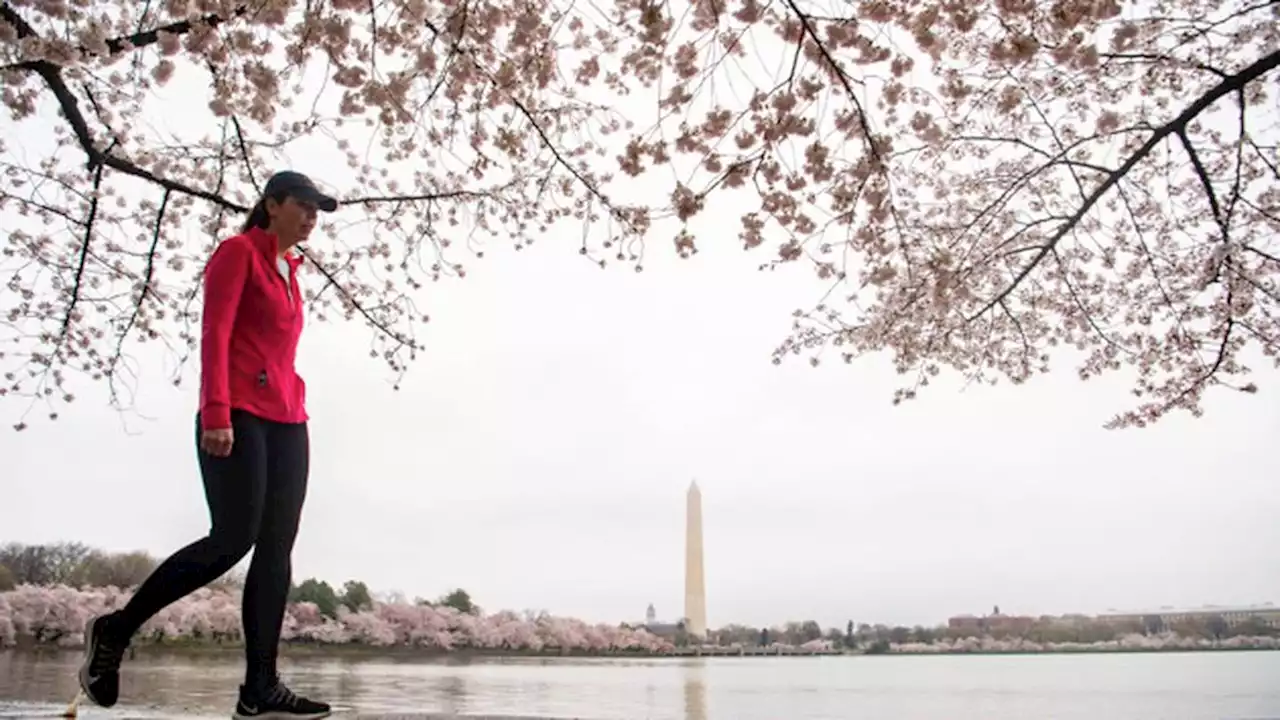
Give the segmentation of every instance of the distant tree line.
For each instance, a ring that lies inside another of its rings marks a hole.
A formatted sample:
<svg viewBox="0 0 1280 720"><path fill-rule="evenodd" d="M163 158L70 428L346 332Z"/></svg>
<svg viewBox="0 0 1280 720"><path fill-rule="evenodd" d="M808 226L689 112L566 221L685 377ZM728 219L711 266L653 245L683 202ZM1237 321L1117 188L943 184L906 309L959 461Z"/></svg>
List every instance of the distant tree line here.
<svg viewBox="0 0 1280 720"><path fill-rule="evenodd" d="M938 640L985 637L1001 640L1020 638L1040 643L1104 643L1130 634L1157 635L1168 632L1182 637L1221 640L1233 637L1280 637L1280 630L1255 617L1231 625L1220 616L1211 616L1188 618L1168 626L1156 615L1125 623L1106 622L1093 618L1040 618L1018 627L990 627L968 628L872 625L848 620L844 629L822 627L814 620L788 622L778 627L756 627L734 624L709 631L705 642L721 646L768 646L777 644L797 646L824 638L834 647L873 653L887 652L890 646L911 643L930 644ZM0 547L0 593L23 584L43 586L64 585L78 588L107 587L131 588L140 584L159 563L145 551L110 553L74 541L37 545L10 543ZM337 618L341 609L357 612L373 608L374 598L364 581L348 580L338 590L322 579L308 578L290 588L290 602L313 602L324 617ZM460 612L479 615L482 611L460 587L434 600L415 599L417 605L450 607ZM243 576L233 571L211 585L229 590L243 586ZM681 623L671 639L676 646L686 646L693 642Z"/></svg>
<svg viewBox="0 0 1280 720"><path fill-rule="evenodd" d="M13 543L0 546L0 593L25 584L43 586L64 585L81 589L99 587L131 588L140 585L159 563L157 559L142 551L114 553L97 550L77 541L30 545ZM309 578L291 586L290 602L313 602L324 617L337 618L340 607L355 612L371 609L375 601L365 581L347 580L338 591L326 581ZM416 604L430 606L447 606L464 613L479 614L480 609L464 589L456 589L433 601L418 599ZM243 587L244 576L234 570L210 586L228 589Z"/></svg>
<svg viewBox="0 0 1280 720"><path fill-rule="evenodd" d="M92 548L79 542L59 542L47 544L28 545L19 543L10 543L0 546L0 592L25 584L40 586L64 585L80 589L99 587L131 588L140 585L158 565L159 560L144 551L135 551L114 553ZM221 588L243 587L243 575L233 570L213 583L210 587Z"/></svg>
<svg viewBox="0 0 1280 720"><path fill-rule="evenodd" d="M779 627L761 628L735 624L709 631L706 642L721 646L767 646L774 644L800 645L818 639L826 639L833 647L862 650L871 654L887 652L891 646L912 643L931 644L939 640L988 637L998 640L1024 639L1039 643L1093 643L1108 642L1132 634L1152 636L1169 633L1182 637L1222 640L1234 637L1280 637L1280 631L1257 616L1231 625L1222 616L1208 615L1201 618L1191 618L1167 625L1154 616L1131 622L1109 622L1094 618L1040 618L1021 628L961 628L918 626L914 627L847 623L844 631L833 627L824 631L816 621L789 622ZM680 626L675 639L676 646L687 645L691 641Z"/></svg>
<svg viewBox="0 0 1280 720"><path fill-rule="evenodd" d="M844 634L838 629L834 628L824 631L816 621L789 622L779 627L771 628L759 628L736 624L730 625L708 632L707 642L724 646L738 645L747 646L767 646L773 644L799 645L816 640L826 638L838 647L844 645Z"/></svg>
<svg viewBox="0 0 1280 720"><path fill-rule="evenodd" d="M0 547L0 591L13 589L16 585L27 584L46 586L60 584L79 588L92 587L129 587L137 585L150 574L157 564L157 560L144 552L111 553L93 549L81 543L61 542L52 544L34 545L10 543Z"/></svg>
<svg viewBox="0 0 1280 720"><path fill-rule="evenodd" d="M373 608L373 598L365 582L353 580L346 581L340 592L325 581L310 578L292 587L289 598L291 602L309 602L315 604L322 616L337 619L340 608L345 608L353 613ZM481 609L473 603L468 593L462 589L456 589L433 601L418 598L414 603L418 605L450 607L462 613L479 614Z"/></svg>

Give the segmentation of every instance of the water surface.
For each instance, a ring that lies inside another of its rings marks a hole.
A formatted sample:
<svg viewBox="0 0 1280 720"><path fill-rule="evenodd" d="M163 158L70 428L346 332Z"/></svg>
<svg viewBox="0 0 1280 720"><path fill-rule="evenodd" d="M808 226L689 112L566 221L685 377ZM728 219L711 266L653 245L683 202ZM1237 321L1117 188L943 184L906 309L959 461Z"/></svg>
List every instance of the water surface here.
<svg viewBox="0 0 1280 720"><path fill-rule="evenodd" d="M968 720L1027 720L1035 717L1056 720L1280 720L1280 652L1215 652L1211 653L672 659L488 659L433 661L344 657L285 659L281 670L294 688L345 707L364 719L382 714L613 720ZM111 711L89 707L81 718L228 718L242 672L239 655L144 654L125 664L121 705ZM0 657L0 719L56 716L76 691L74 673L79 654L1 652Z"/></svg>

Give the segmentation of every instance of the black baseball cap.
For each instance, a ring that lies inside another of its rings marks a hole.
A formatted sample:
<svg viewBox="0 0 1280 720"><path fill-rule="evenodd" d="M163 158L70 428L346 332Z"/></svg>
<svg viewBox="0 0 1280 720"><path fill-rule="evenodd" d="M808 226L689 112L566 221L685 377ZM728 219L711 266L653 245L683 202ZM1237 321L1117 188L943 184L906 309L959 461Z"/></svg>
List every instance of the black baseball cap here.
<svg viewBox="0 0 1280 720"><path fill-rule="evenodd" d="M263 190L263 196L273 197L288 196L314 205L319 209L325 212L334 212L339 204L336 199L322 192L309 177L301 173L292 171L282 171L270 176Z"/></svg>

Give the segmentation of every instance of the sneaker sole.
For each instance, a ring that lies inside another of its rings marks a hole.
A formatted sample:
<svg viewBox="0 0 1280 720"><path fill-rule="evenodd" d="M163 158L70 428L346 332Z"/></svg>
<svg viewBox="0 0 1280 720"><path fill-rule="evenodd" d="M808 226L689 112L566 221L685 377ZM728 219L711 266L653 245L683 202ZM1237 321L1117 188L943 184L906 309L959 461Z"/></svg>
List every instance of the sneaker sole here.
<svg viewBox="0 0 1280 720"><path fill-rule="evenodd" d="M242 715L237 712L233 712L232 716L232 720L319 720L323 717L327 717L334 714L332 710L327 710L323 712L264 712L258 715Z"/></svg>

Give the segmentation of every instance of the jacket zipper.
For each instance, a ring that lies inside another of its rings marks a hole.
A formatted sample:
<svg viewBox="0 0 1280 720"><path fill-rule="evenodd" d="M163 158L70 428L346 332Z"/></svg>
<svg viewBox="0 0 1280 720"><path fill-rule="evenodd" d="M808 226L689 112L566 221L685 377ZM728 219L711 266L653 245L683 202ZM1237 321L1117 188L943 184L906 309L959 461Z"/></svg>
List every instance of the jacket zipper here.
<svg viewBox="0 0 1280 720"><path fill-rule="evenodd" d="M291 320L296 321L298 309L294 300L293 281L294 269L287 259L280 255L276 255L273 259L273 266L271 275L277 278L283 283L289 305ZM269 380L267 370L263 369L258 376L260 388L266 388ZM287 412L292 413L292 405L291 398L281 396ZM280 263L285 263L282 269Z"/></svg>

